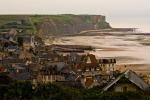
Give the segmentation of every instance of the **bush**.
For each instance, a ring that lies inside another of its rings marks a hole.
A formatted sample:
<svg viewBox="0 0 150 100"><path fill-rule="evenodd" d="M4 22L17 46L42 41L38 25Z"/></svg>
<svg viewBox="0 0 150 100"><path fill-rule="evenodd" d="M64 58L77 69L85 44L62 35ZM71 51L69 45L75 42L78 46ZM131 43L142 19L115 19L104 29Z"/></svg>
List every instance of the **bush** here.
<svg viewBox="0 0 150 100"><path fill-rule="evenodd" d="M97 24L98 28L102 29L109 28L110 28L110 27L109 23L108 23L104 21L101 21Z"/></svg>
<svg viewBox="0 0 150 100"><path fill-rule="evenodd" d="M58 84L50 84L52 83L44 84L40 84L34 89L32 89L32 85L31 82L27 81L14 81L7 85L0 86L0 100L150 100L150 93L149 91L143 92L125 92L127 93L106 92L102 93L100 87L95 87L91 89L79 89L68 87Z"/></svg>

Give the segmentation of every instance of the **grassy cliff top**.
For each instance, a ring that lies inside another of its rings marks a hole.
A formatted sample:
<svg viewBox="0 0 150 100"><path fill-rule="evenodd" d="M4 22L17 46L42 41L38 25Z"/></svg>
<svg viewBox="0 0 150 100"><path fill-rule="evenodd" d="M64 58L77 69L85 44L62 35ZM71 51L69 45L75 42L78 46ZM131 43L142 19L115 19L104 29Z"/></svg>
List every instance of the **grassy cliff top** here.
<svg viewBox="0 0 150 100"><path fill-rule="evenodd" d="M64 22L68 23L69 22L73 22L84 21L88 22L88 20L91 20L93 16L100 16L105 17L101 15L74 15L68 14L64 14L62 15L0 15L0 25L7 24L5 23L11 22L24 20L27 21L32 21L33 23L38 22L44 21L47 20L51 20L61 22L65 23Z"/></svg>
<svg viewBox="0 0 150 100"><path fill-rule="evenodd" d="M96 25L96 23L98 27L105 28L109 27L109 25L105 20L105 16L99 15L74 15L68 14L65 14L61 15L0 15L0 32L4 32L10 30L12 28L14 28L18 30L24 30L25 32L27 31L31 32L32 31L36 31L38 25L43 23L44 22L51 22L54 26L54 24L61 25L69 24L70 25L79 25L83 24L84 25L89 24Z"/></svg>

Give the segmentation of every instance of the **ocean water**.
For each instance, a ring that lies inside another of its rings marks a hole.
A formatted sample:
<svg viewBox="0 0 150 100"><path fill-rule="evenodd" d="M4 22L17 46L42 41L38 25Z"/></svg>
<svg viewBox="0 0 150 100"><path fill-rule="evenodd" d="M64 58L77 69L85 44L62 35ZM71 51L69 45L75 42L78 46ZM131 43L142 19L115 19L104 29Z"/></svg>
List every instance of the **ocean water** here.
<svg viewBox="0 0 150 100"><path fill-rule="evenodd" d="M80 45L88 45L92 46L96 48L96 51L93 51L89 53L95 54L97 58L103 58L107 57L116 58L118 64L150 64L150 36L148 35L132 35L118 36L112 35L114 36L81 36L67 37L63 37L56 43L60 44L71 45L69 44Z"/></svg>
<svg viewBox="0 0 150 100"><path fill-rule="evenodd" d="M125 17L121 16L117 16L109 15L106 17L108 22L109 22L112 27L123 27L127 28L125 27L130 28L138 28L138 31L142 32L146 32L150 33L150 18L147 16L142 17L137 15L137 17L135 16L131 17L133 16L127 17L129 16L123 16Z"/></svg>

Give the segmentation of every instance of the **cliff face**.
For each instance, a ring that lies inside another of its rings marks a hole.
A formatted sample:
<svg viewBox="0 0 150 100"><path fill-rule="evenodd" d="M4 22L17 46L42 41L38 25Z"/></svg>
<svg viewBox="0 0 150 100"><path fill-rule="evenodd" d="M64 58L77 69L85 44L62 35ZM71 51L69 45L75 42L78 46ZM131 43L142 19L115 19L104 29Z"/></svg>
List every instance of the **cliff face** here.
<svg viewBox="0 0 150 100"><path fill-rule="evenodd" d="M109 23L106 22L105 17L106 16L98 15L53 15L51 16L46 16L44 19L44 21L35 22L34 24L35 24L37 29L39 33L44 34L55 35L72 34L78 33L85 30L90 30L99 29L110 28L110 27ZM38 16L34 17L34 20L36 17Z"/></svg>
<svg viewBox="0 0 150 100"><path fill-rule="evenodd" d="M1 15L0 18L0 32L8 32L11 28L16 29L19 33L21 29L21 33L30 34L35 32L46 35L56 35L73 34L78 33L85 30L102 29L106 28L110 28L110 27L109 23L106 22L105 17L106 16L98 15L71 15L67 14L69 15Z"/></svg>

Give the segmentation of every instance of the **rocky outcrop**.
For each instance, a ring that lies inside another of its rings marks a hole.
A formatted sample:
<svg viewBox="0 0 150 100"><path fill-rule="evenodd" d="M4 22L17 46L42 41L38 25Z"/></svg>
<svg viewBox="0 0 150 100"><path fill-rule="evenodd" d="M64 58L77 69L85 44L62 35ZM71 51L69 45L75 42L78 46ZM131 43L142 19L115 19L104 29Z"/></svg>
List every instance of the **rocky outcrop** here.
<svg viewBox="0 0 150 100"><path fill-rule="evenodd" d="M47 20L40 21L39 23L36 23L36 27L37 27L39 33L43 34L52 35L61 35L68 34L66 35L71 34L69 35L73 34L78 33L85 30L89 30L100 29L110 28L110 27L109 23L106 22L105 17L106 16L98 15L51 15L53 16L48 16L45 18L44 17L42 18Z"/></svg>

